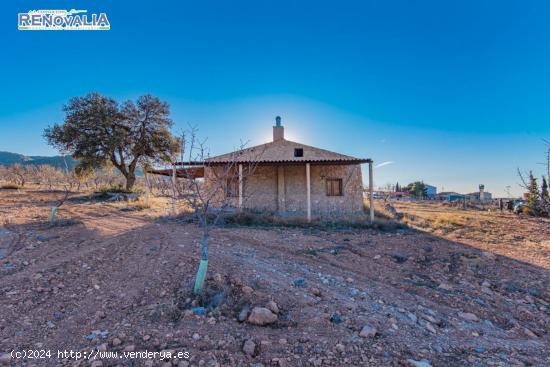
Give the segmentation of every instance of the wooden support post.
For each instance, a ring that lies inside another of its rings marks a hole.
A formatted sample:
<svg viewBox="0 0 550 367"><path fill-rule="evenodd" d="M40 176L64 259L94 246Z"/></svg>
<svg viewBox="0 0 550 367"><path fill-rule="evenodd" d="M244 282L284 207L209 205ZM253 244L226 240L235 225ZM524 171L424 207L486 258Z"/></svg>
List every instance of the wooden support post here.
<svg viewBox="0 0 550 367"><path fill-rule="evenodd" d="M242 164L239 164L239 174L238 181L239 187L238 206L239 209L242 210L243 202L243 168Z"/></svg>
<svg viewBox="0 0 550 367"><path fill-rule="evenodd" d="M307 200L307 219L308 223L311 222L311 189L310 168L310 163L306 163L306 180Z"/></svg>
<svg viewBox="0 0 550 367"><path fill-rule="evenodd" d="M277 204L278 210L280 214L284 213L286 211L285 196L285 185L284 166L280 165L277 168Z"/></svg>
<svg viewBox="0 0 550 367"><path fill-rule="evenodd" d="M369 198L370 218L370 223L374 222L374 211L373 190L373 161L369 159L368 165L369 163Z"/></svg>
<svg viewBox="0 0 550 367"><path fill-rule="evenodd" d="M176 189L177 182L176 178L177 176L176 165L174 164L173 163L172 176L173 193L172 200L172 214L175 215L176 213L176 193L177 187Z"/></svg>

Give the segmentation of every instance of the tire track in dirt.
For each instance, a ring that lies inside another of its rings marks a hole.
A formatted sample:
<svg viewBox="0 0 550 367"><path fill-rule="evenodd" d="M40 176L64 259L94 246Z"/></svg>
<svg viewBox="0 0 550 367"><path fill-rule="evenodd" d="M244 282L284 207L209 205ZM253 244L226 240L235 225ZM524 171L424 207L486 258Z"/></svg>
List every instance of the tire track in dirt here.
<svg viewBox="0 0 550 367"><path fill-rule="evenodd" d="M84 298L79 298L74 302L66 302L65 312L66 316L71 318L69 322L60 321L58 327L66 330L68 335L85 335L92 327L90 315L94 315L96 311L104 309L108 311L114 308L126 308L140 295L141 289L129 287L126 291L128 301L120 303L120 287L124 288L124 284L132 280L134 285L138 276L149 277L154 273L153 269L161 260L162 256L158 257L156 261L144 266L141 261L144 256L142 250L146 248L145 243L151 237L143 236L141 230L150 223L141 219L128 216L122 218L99 218L80 213L79 219L83 221L85 227L94 229L101 228L102 232L92 231L86 241L81 244L81 250L76 252L72 251L69 257L61 256L62 260L52 264L47 268L43 265L39 271L46 273L50 270L66 267L67 270L78 276L78 283L68 281L68 287L74 287L82 285L89 287ZM75 344L73 338L58 335L58 346ZM86 263L92 266L83 270L79 267L81 263ZM83 340L78 344L86 345ZM78 228L70 229L78 232ZM89 298L95 293L93 300ZM58 253L64 251L58 248Z"/></svg>

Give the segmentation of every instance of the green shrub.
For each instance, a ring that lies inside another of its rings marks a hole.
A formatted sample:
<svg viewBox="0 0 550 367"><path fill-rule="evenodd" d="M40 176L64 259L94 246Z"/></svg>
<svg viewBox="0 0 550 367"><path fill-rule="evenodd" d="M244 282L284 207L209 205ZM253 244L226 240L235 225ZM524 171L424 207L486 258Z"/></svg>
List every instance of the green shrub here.
<svg viewBox="0 0 550 367"><path fill-rule="evenodd" d="M117 193L129 194L139 192L135 190L128 190L123 187L124 186L118 185L113 185L111 186L104 186L100 188L98 188L100 189L94 193L98 194Z"/></svg>

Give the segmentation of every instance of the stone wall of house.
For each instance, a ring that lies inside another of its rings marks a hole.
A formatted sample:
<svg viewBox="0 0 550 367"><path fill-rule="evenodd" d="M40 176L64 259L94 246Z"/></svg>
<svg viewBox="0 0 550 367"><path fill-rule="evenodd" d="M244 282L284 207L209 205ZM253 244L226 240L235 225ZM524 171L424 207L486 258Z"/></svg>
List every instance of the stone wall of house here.
<svg viewBox="0 0 550 367"><path fill-rule="evenodd" d="M338 217L361 212L363 208L362 179L360 165L312 165L310 170L311 184L311 197L312 215L320 217ZM243 206L250 209L266 212L278 212L278 171L277 166L259 166L254 169L254 174L249 176L245 174ZM282 215L290 215L305 216L307 211L306 184L306 169L305 165L292 165L284 166L284 195L286 211ZM326 196L326 178L342 178L343 196ZM216 169L221 172L222 168L218 167L205 168L205 181L208 187L209 177L213 177L212 170ZM238 203L238 197L228 198L230 206L236 207ZM219 202L224 202L225 191L221 190L217 193Z"/></svg>
<svg viewBox="0 0 550 367"><path fill-rule="evenodd" d="M244 184L243 207L262 211L273 212L277 211L277 171L276 167L270 166L257 166L253 168L253 174L248 174L247 170L252 168L245 165L243 168ZM215 166L213 167L205 167L205 182L204 186L207 197L213 197L212 205L216 207L223 205L234 207L238 207L238 197L226 197L226 189L227 179L236 180L238 176L238 171L236 167L231 173L226 173L226 168L221 166Z"/></svg>
<svg viewBox="0 0 550 367"><path fill-rule="evenodd" d="M322 216L337 217L351 213L363 212L362 178L360 165L311 165L311 196L312 214L315 216ZM328 178L341 178L343 182L343 196L326 196L326 180ZM305 194L300 208L305 212L306 208ZM305 171L302 175L305 183Z"/></svg>
<svg viewBox="0 0 550 367"><path fill-rule="evenodd" d="M273 166L258 166L254 168L253 175L246 177L244 186L243 207L261 211L274 212L277 210L277 167Z"/></svg>

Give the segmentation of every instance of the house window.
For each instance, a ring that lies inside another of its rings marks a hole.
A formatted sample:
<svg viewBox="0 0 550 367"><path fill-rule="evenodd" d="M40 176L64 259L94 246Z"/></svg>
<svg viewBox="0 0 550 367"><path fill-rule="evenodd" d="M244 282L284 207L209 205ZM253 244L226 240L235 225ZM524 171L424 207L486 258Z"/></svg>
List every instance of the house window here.
<svg viewBox="0 0 550 367"><path fill-rule="evenodd" d="M326 195L329 196L341 196L343 195L342 184L342 179L326 179Z"/></svg>
<svg viewBox="0 0 550 367"><path fill-rule="evenodd" d="M295 148L294 151L294 157L303 157L303 148Z"/></svg>

